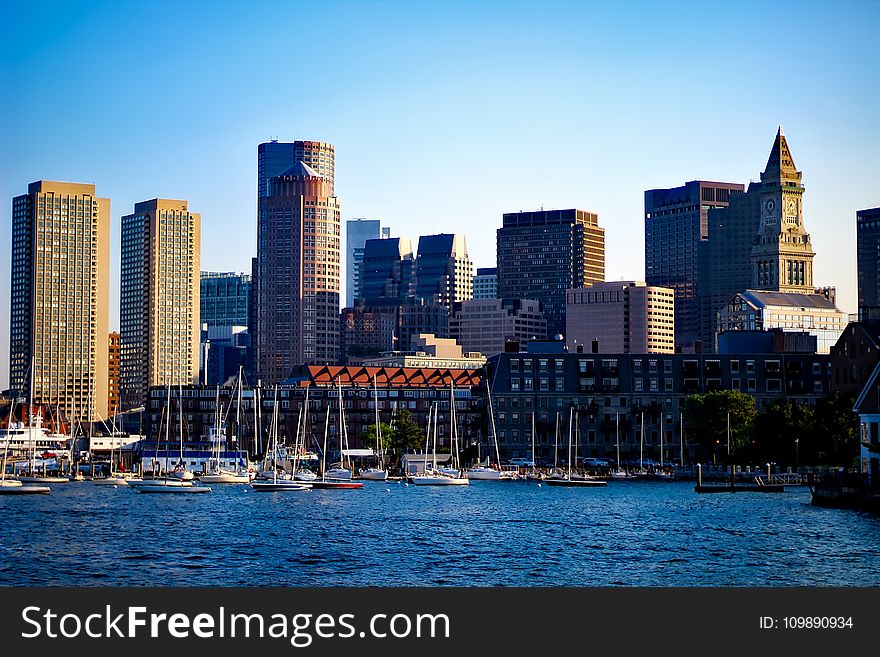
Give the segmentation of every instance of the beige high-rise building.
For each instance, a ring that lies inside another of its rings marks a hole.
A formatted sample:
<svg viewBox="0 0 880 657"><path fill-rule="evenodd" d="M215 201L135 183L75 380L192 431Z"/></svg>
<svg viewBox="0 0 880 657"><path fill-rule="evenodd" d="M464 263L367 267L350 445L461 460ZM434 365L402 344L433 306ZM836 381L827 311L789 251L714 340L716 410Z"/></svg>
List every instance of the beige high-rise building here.
<svg viewBox="0 0 880 657"><path fill-rule="evenodd" d="M35 404L56 406L70 419L97 420L107 409L108 385L108 351L107 347L109 286L110 199L96 197L95 185L41 180L28 185L28 193L13 198L10 347L10 388L21 397L32 398Z"/></svg>
<svg viewBox="0 0 880 657"><path fill-rule="evenodd" d="M189 212L187 200L156 199L135 204L133 215L122 216L120 303L120 393L122 409L127 409L144 404L150 386L188 384L198 383L200 328L200 213Z"/></svg>
<svg viewBox="0 0 880 657"><path fill-rule="evenodd" d="M617 281L595 283L586 287L566 290L566 341L569 351L576 352L579 348L588 353L592 351L594 340L598 341L598 353L675 353L674 319L674 289L649 285L639 281Z"/></svg>

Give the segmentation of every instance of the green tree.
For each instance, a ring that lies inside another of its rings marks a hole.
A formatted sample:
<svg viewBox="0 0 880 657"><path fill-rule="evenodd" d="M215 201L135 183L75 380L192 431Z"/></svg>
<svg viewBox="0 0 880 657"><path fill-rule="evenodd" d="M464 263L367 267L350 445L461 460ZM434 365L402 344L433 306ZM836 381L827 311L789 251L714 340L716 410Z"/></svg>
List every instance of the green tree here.
<svg viewBox="0 0 880 657"><path fill-rule="evenodd" d="M413 419L408 409L401 409L396 416L394 428L390 433L390 442L389 446L395 453L399 457L408 450L416 450L424 447L425 433Z"/></svg>
<svg viewBox="0 0 880 657"><path fill-rule="evenodd" d="M754 460L758 463L770 462L789 465L793 467L810 462L809 455L809 438L814 432L814 410L806 404L797 404L786 398L777 398L756 419L754 430Z"/></svg>
<svg viewBox="0 0 880 657"><path fill-rule="evenodd" d="M840 466L851 467L857 462L859 450L858 433L858 416L851 410L855 399L835 391L818 400L815 408L813 430L807 437L808 442L807 451L809 462L819 465Z"/></svg>
<svg viewBox="0 0 880 657"><path fill-rule="evenodd" d="M710 455L719 462L731 463L748 455L746 451L751 451L752 431L757 413L755 402L751 396L737 391L724 390L712 392L702 395L691 395L685 400L684 413L691 432L692 439L700 444L706 456ZM730 420L730 455L728 458L728 413Z"/></svg>
<svg viewBox="0 0 880 657"><path fill-rule="evenodd" d="M384 450L389 450L392 446L392 439L393 429L388 423L380 422L379 424L381 440L381 445ZM376 437L376 424L374 423L367 426L365 430L359 436L363 444L371 446L375 445Z"/></svg>

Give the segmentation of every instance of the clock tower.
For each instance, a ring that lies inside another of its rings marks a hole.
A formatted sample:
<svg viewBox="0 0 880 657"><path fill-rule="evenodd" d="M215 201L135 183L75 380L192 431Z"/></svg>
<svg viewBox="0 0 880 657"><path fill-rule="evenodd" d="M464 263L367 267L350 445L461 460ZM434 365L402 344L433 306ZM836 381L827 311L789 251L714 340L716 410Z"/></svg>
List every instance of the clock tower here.
<svg viewBox="0 0 880 657"><path fill-rule="evenodd" d="M762 187L760 193L760 221L751 252L752 274L752 289L758 290L814 294L812 263L814 255L809 236L804 227L802 199L804 191L801 181L802 173L796 169L785 137L780 126L765 169L761 175Z"/></svg>

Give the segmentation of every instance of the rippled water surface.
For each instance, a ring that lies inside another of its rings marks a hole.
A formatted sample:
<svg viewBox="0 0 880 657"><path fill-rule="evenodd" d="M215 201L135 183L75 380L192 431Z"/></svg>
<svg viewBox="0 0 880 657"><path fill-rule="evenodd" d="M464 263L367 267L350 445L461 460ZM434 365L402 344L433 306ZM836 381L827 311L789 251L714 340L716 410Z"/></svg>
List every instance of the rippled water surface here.
<svg viewBox="0 0 880 657"><path fill-rule="evenodd" d="M794 487L781 494L695 494L692 483L610 482L606 488L578 489L552 488L531 483L476 482L467 487L427 488L392 482L366 482L363 490L255 493L248 487L216 484L207 495L154 495L85 482L54 485L50 495L0 497L0 583L5 585L310 586L872 586L880 585L880 518L855 512L811 507L809 489Z"/></svg>

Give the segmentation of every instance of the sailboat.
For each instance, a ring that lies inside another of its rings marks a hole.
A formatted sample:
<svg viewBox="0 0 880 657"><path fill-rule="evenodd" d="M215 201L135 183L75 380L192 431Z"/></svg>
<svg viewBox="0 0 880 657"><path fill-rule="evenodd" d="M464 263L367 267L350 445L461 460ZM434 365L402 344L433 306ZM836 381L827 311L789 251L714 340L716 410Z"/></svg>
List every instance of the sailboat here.
<svg viewBox="0 0 880 657"><path fill-rule="evenodd" d="M194 473L187 468L184 456L184 439L182 404L182 383L179 383L178 410L180 447L180 454L178 462L168 475L184 481L192 481L194 478Z"/></svg>
<svg viewBox="0 0 880 657"><path fill-rule="evenodd" d="M620 454L620 432L619 413L616 413L616 468L610 472L610 477L614 479L630 479L633 477L621 467Z"/></svg>
<svg viewBox="0 0 880 657"><path fill-rule="evenodd" d="M502 479L503 475L500 465L500 456L495 425L494 413L492 407L491 394L487 375L486 379L487 397L491 432L493 437L496 457L496 463L497 467L478 465L469 469L466 474L468 479L477 480L492 480L497 481Z"/></svg>
<svg viewBox="0 0 880 657"><path fill-rule="evenodd" d="M10 435L7 431L6 438L6 442L3 448L2 470L0 470L0 494L25 494L50 493L51 489L47 486L33 486L35 485L24 486L20 480L16 478L7 478L6 474L7 464L7 456L9 449ZM14 408L14 401L9 417L11 419Z"/></svg>
<svg viewBox="0 0 880 657"><path fill-rule="evenodd" d="M140 493L204 493L211 492L211 488L206 486L195 486L192 480L187 480L169 475L170 429L171 399L170 373L168 379L168 390L167 399L166 428L165 475L159 477L155 476L151 479L129 481L130 486ZM181 459L182 457L182 444L181 446Z"/></svg>
<svg viewBox="0 0 880 657"><path fill-rule="evenodd" d="M344 403L341 382L341 378L337 379L338 387L339 421L338 431L340 440L340 462L337 464L331 464L331 468L326 473L326 477L331 479L340 480L352 480L352 469L345 464L345 453L347 446L347 432L344 415Z"/></svg>
<svg viewBox="0 0 880 657"><path fill-rule="evenodd" d="M325 422L324 441L322 453L322 466L321 470L322 474L321 478L311 482L312 488L329 489L356 489L365 487L363 483L342 479L334 479L329 477L326 467L327 444L329 429L330 404L328 403ZM342 434L340 431L340 452L342 452Z"/></svg>
<svg viewBox="0 0 880 657"><path fill-rule="evenodd" d="M252 481L250 484L254 491L272 492L287 491L297 491L308 490L312 485L296 481L286 476L279 476L277 460L278 450L278 406L277 385L276 387L274 397L272 422L271 429L273 444L272 450L273 454L272 463L272 478Z"/></svg>
<svg viewBox="0 0 880 657"><path fill-rule="evenodd" d="M232 483L245 484L250 483L251 478L249 473L240 469L232 470L221 467L221 460L222 446L225 442L223 435L220 418L220 407L219 386L217 386L215 405L215 423L211 448L213 456L209 459L205 474L200 475L200 481L207 483ZM236 430L239 423L239 413L241 393L241 368L240 366L238 385L238 400L236 412Z"/></svg>
<svg viewBox="0 0 880 657"><path fill-rule="evenodd" d="M388 475L387 471L383 468L384 463L380 422L377 384L376 375L373 376L374 392L375 420L376 436L376 453L378 461L377 466L363 469L359 474L359 478L369 480L378 480L383 481L387 480Z"/></svg>
<svg viewBox="0 0 880 657"><path fill-rule="evenodd" d="M535 414L532 410L531 424L532 422L532 456L531 461L532 465L528 472L524 475L527 480L542 480L543 478L541 474L536 469L536 453L535 449L536 433Z"/></svg>
<svg viewBox="0 0 880 657"><path fill-rule="evenodd" d="M428 472L428 465L427 461L429 440L432 435L432 427L429 414L429 422L426 433L425 458L425 468L423 472L413 474L410 478L411 483L417 486L427 485L430 486L444 486L469 485L469 480L461 476L460 470L454 474L448 473L438 470L436 458L437 452L437 421L438 413L434 407L433 438L433 460L431 470Z"/></svg>
<svg viewBox="0 0 880 657"><path fill-rule="evenodd" d="M306 439L308 423L309 405L309 388L307 385L304 404L301 410L301 425L298 420L297 428L296 443L294 449L294 457L292 466L293 478L297 481L308 483L317 480L317 475L310 469L301 465L301 457L307 454L306 443Z"/></svg>
<svg viewBox="0 0 880 657"><path fill-rule="evenodd" d="M561 478L549 477L543 481L549 486L590 487L607 486L607 481L603 479L592 477L588 475L581 475L572 472L572 447L573 421L574 413L573 408L570 411L568 453L568 464L567 473Z"/></svg>

